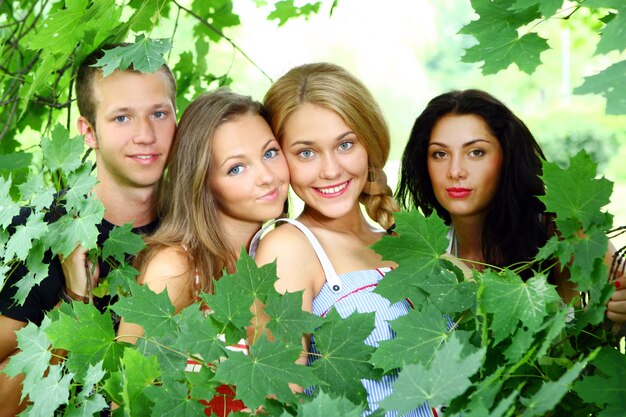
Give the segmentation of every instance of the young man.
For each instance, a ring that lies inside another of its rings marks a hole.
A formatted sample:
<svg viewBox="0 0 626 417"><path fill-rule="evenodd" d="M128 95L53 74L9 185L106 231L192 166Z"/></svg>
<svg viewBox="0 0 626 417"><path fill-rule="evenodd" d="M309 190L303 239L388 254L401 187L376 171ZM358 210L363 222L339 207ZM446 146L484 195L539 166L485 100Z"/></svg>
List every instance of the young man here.
<svg viewBox="0 0 626 417"><path fill-rule="evenodd" d="M91 67L105 52L99 50L87 57L78 70L76 84L78 106L81 115L77 122L79 134L84 135L85 144L95 150L98 183L92 191L105 207L104 219L98 227L99 233L98 244L102 245L115 225L119 226L131 222L135 232L145 234L154 230L158 222L156 206L158 182L162 175L175 132L176 120L175 108L176 84L171 70L165 65L154 73L142 73L132 70L116 71L104 78L101 69ZM16 332L30 321L40 325L45 313L60 303L61 298L85 301L89 299L85 264L86 260L85 251L79 246L63 263L56 257L50 259L49 275L39 285L32 289L23 305L18 307L12 299L15 292L14 283L26 274L24 266L14 272L0 293L0 370L5 367L9 359L17 350ZM25 404L20 405L21 377L12 378L0 373L0 417L15 415ZM90 277L94 286L108 274L108 265L102 264L97 270L96 276Z"/></svg>

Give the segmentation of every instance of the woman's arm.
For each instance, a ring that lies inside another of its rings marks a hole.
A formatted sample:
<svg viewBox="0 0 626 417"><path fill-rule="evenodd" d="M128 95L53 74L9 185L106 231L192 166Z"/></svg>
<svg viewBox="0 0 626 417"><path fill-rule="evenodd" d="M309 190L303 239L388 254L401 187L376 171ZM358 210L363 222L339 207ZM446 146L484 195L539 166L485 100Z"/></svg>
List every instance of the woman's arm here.
<svg viewBox="0 0 626 417"><path fill-rule="evenodd" d="M313 248L302 232L290 225L282 225L264 237L260 243L255 258L259 266L276 261L277 265L277 280L275 284L276 290L280 293L303 291L302 302L302 307L304 311L312 312L312 302L325 281L324 273ZM296 362L300 364L306 364L310 338L306 334L303 338L303 353ZM262 324L256 324L262 328L269 318L262 313L258 319ZM296 388L297 392L302 390Z"/></svg>

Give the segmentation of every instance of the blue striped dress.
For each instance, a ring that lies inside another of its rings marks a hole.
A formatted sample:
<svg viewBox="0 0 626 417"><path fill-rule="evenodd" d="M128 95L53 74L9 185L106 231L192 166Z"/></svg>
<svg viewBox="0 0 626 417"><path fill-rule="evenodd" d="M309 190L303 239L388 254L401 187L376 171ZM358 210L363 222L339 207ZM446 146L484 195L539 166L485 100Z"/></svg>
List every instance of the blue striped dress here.
<svg viewBox="0 0 626 417"><path fill-rule="evenodd" d="M389 322L408 313L411 308L410 303L406 300L391 304L387 299L372 291L390 268L378 268L371 270L360 270L337 275L320 243L310 230L302 223L293 219L279 219L293 225L303 232L313 247L324 270L326 282L317 296L313 299L312 312L319 316L325 316L333 306L342 318L349 316L355 311L362 313L375 313L375 327L371 334L366 338L365 343L371 346L377 347L380 341L392 339L394 334ZM393 382L397 379L398 375L395 371L384 376L379 380L362 379L361 381L368 394L369 411L364 412L363 417L369 415L379 407L378 403L391 394ZM412 417L432 417L434 410L426 403L404 415ZM268 225L255 236L251 244L250 253L254 257L260 236L266 228L275 222ZM385 416L394 417L398 415L397 411L388 411ZM309 352L316 352L313 337Z"/></svg>

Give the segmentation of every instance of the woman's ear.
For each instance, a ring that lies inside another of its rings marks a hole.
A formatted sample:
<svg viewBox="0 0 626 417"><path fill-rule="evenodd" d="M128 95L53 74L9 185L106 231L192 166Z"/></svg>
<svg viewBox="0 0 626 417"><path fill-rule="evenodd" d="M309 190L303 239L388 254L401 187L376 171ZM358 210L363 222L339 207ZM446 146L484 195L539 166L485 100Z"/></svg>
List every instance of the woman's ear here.
<svg viewBox="0 0 626 417"><path fill-rule="evenodd" d="M83 116L80 116L77 121L77 126L79 134L83 135L85 144L90 148L94 149L98 149L98 144L95 129L91 123Z"/></svg>

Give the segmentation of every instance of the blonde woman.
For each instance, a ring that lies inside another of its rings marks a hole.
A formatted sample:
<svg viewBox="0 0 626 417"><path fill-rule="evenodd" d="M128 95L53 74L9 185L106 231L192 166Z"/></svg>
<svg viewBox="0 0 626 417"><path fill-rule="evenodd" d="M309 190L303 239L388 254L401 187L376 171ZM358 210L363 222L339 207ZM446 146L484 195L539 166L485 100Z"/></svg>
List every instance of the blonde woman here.
<svg viewBox="0 0 626 417"><path fill-rule="evenodd" d="M351 74L339 66L327 63L305 64L292 69L274 83L265 96L264 105L273 130L280 143L288 163L293 191L304 201L304 209L297 218L277 227L261 240L256 253L257 263L264 264L277 260L278 279L275 286L279 292L303 291L303 309L323 317L332 307L344 318L355 311L375 313L375 329L364 343L377 346L378 342L394 337L388 321L406 314L411 309L407 300L393 304L372 291L394 264L384 260L369 247L393 229L393 214L398 208L382 170L389 154L390 139L387 125L378 106L365 86ZM368 394L369 413L377 409L380 401L391 393L391 386L397 375L391 374L378 381L361 379ZM413 416L430 416L430 408L425 405L407 414ZM381 226L373 228L361 211L361 202L369 217ZM315 351L314 341L305 341L306 350Z"/></svg>

